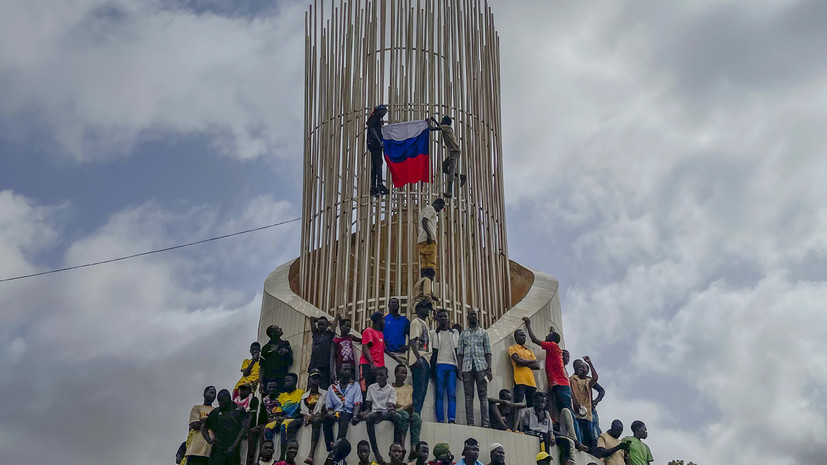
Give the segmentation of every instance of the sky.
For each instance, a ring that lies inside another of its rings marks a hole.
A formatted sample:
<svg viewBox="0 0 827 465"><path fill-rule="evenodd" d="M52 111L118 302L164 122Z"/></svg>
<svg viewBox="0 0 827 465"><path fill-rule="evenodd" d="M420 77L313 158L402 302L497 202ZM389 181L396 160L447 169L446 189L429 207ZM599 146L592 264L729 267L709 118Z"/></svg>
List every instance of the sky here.
<svg viewBox="0 0 827 465"><path fill-rule="evenodd" d="M559 279L567 346L575 357L591 355L608 395L598 409L605 428L612 418L645 420L656 465L678 458L702 464L817 464L827 453L827 320L822 309L827 298L827 130L827 27L827 2L782 0L600 1L491 0L501 44L505 187L510 258ZM0 6L0 278L110 258L268 224L300 216L302 155L303 23L306 1L224 0L10 0ZM300 229L294 224L164 254L0 285L0 419L0 464L28 465L58 458L62 464L168 464L186 433L186 416L206 385L231 386L256 331L264 277L277 266L298 255Z"/></svg>

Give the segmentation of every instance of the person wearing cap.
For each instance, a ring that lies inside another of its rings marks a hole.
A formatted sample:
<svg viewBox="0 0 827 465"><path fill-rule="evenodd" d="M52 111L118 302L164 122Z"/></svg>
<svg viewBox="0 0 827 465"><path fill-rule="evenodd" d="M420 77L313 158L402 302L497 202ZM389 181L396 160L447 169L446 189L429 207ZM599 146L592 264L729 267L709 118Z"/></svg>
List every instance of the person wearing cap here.
<svg viewBox="0 0 827 465"><path fill-rule="evenodd" d="M463 457L457 465L484 465L483 463L478 461L479 456L480 452L479 442L474 438L469 438L464 441L464 447L462 453Z"/></svg>
<svg viewBox="0 0 827 465"><path fill-rule="evenodd" d="M454 465L453 458L454 458L450 451L450 446L446 443L438 443L434 446L433 453L435 460L429 463L433 465Z"/></svg>
<svg viewBox="0 0 827 465"><path fill-rule="evenodd" d="M489 446L490 456L490 461L489 465L505 465L505 453L504 446L499 443L493 443Z"/></svg>
<svg viewBox="0 0 827 465"><path fill-rule="evenodd" d="M309 455L305 461L308 465L313 465L316 451L321 432L322 423L324 416L324 407L327 391L319 387L320 373L318 369L314 368L309 370L308 385L308 389L302 396L301 401L300 412L303 418L303 424L306 426L311 425L311 443Z"/></svg>
<svg viewBox="0 0 827 465"><path fill-rule="evenodd" d="M383 151L384 147L382 133L383 119L387 112L387 107L384 105L377 105L367 120L367 148L371 155L371 183L370 196L385 195L389 193L388 189L384 185L382 180L383 160Z"/></svg>
<svg viewBox="0 0 827 465"><path fill-rule="evenodd" d="M249 384L253 392L259 384L260 366L260 361L261 347L259 342L253 342L250 347L251 359L244 359L241 365L241 370L242 375L235 385L233 392L233 397L237 397L239 387L243 384Z"/></svg>
<svg viewBox="0 0 827 465"><path fill-rule="evenodd" d="M452 118L445 115L439 123L432 117L427 120L430 131L442 131L442 140L448 153L442 164L442 171L446 178L446 187L443 196L450 199L452 197L454 177L459 177L460 181L460 187L465 185L467 178L465 174L457 174L457 166L459 158L461 154L461 149L453 130L452 125Z"/></svg>
<svg viewBox="0 0 827 465"><path fill-rule="evenodd" d="M542 451L536 455L536 464L539 465L550 465L552 460L552 458L547 452L543 451Z"/></svg>

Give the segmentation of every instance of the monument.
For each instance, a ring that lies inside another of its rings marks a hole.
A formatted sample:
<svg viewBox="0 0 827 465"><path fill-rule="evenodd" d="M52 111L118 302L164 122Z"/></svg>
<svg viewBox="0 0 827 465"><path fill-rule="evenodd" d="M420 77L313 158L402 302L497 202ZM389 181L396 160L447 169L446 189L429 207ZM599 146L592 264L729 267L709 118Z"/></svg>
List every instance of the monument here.
<svg viewBox="0 0 827 465"><path fill-rule="evenodd" d="M392 188L386 196L370 195L371 164L366 145L366 120L376 105L387 105L389 122L405 122L449 115L462 148L458 171L468 174L467 184L458 188L439 217L438 235L437 307L449 309L452 321L465 325L465 314L470 308L479 311L481 326L488 330L492 345L494 378L488 385L489 396L512 386L512 370L507 351L524 316L530 318L537 333L553 327L562 334L558 281L537 270L531 270L509 260L505 216L501 120L499 40L491 9L481 0L338 0L312 3L305 17L304 161L300 257L275 269L265 280L258 340L266 343L266 327L277 323L294 350L293 371L299 374L299 387L306 385L311 343L310 317L342 315L353 320L354 331L365 329L371 312L385 310L389 297L400 298L402 314L413 319L413 284L418 280L420 264L415 250L419 211L446 191L440 165L446 155L437 135L430 140L429 181ZM484 445L497 441L505 446L509 463L533 464L540 445L535 437L464 425L464 402L457 401L457 425L435 423L432 387L423 407L422 439L430 443L449 442L457 458L464 439L474 436ZM380 444L391 445L392 425L383 422L377 429ZM366 437L363 422L347 432L352 445ZM309 431L299 433L300 456L305 457L309 448ZM596 459L578 452L575 463L583 465ZM546 385L542 370L536 376L539 389ZM396 362L387 357L386 364L392 372ZM533 346L541 363L544 352Z"/></svg>

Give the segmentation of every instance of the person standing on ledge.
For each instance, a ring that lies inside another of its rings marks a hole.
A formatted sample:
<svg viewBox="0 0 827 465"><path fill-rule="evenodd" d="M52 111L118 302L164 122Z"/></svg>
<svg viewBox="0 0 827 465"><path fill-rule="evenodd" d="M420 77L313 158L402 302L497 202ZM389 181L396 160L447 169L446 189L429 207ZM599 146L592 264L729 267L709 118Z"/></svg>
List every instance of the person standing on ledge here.
<svg viewBox="0 0 827 465"><path fill-rule="evenodd" d="M626 454L627 454L626 461L627 465L647 465L654 461L653 457L649 448L642 440L648 438L648 431L646 426L641 420L636 420L631 425L633 436L624 438L623 442L629 444Z"/></svg>
<svg viewBox="0 0 827 465"><path fill-rule="evenodd" d="M420 261L420 271L424 279L430 279L431 283L425 286L426 289L431 289L435 278L437 267L437 223L438 213L444 208L445 204L444 199L438 198L421 210L419 215L418 236L417 248Z"/></svg>
<svg viewBox="0 0 827 465"><path fill-rule="evenodd" d="M281 391L282 383L289 369L293 362L293 354L289 342L281 339L283 335L283 331L278 325L271 325L266 329L266 334L270 338L267 344L262 348L260 356L260 374L262 386L266 389L269 385L271 381L275 381L279 394Z"/></svg>
<svg viewBox="0 0 827 465"><path fill-rule="evenodd" d="M514 384L513 393L513 398L515 403L521 403L525 399L528 407L533 407L533 397L536 390L536 382L532 370L539 370L540 366L533 352L525 346L526 340L526 333L521 329L517 329L514 333L515 344L508 348L508 352L513 369Z"/></svg>
<svg viewBox="0 0 827 465"><path fill-rule="evenodd" d="M457 350L459 368L462 374L467 425L474 425L473 399L474 395L474 383L476 387L480 405L481 419L481 426L485 428L490 427L487 390L487 382L493 379L491 367L492 354L489 335L485 329L479 327L478 315L476 310L472 309L467 312L468 327L460 334Z"/></svg>
<svg viewBox="0 0 827 465"><path fill-rule="evenodd" d="M209 461L210 465L240 465L240 456L238 447L244 432L244 422L246 414L233 403L230 392L225 389L218 391L217 397L219 404L219 408L212 410L201 430L203 438L213 446Z"/></svg>
<svg viewBox="0 0 827 465"><path fill-rule="evenodd" d="M409 352L408 359L412 376L412 385L413 389L412 408L414 414L421 414L431 375L432 368L429 364L430 357L432 352L429 328L425 320L430 313L431 308L426 302L418 302L415 309L417 316L410 325L409 338Z"/></svg>
<svg viewBox="0 0 827 465"><path fill-rule="evenodd" d="M619 438L623 431L623 424L618 418L612 422L611 427L608 431L600 435L597 441L595 456L601 458L605 465L625 465L625 452L629 447L630 443L620 441Z"/></svg>
<svg viewBox="0 0 827 465"><path fill-rule="evenodd" d="M371 155L371 183L370 196L386 195L390 192L384 185L382 180L383 158L383 153L384 145L382 135L383 118L387 112L387 107L384 105L377 105L367 120L367 147Z"/></svg>
<svg viewBox="0 0 827 465"><path fill-rule="evenodd" d="M400 315L399 310L400 305L398 297L391 297L388 302L388 315L384 316L385 324L383 331L386 345L386 349L394 354L396 359L405 359L407 356L407 338L410 328L410 321L407 317Z"/></svg>
<svg viewBox="0 0 827 465"><path fill-rule="evenodd" d="M598 379L598 375L591 360L588 356L584 356L582 360L576 360L573 364L575 372L569 379L573 396L575 421L578 423L582 439L581 443L587 447L590 454L594 454L594 449L596 445L596 439L593 435L592 422L592 390ZM591 369L592 377L587 376Z"/></svg>
<svg viewBox="0 0 827 465"><path fill-rule="evenodd" d="M452 197L454 177L460 177L460 187L464 186L467 180L467 176L463 174L457 174L457 166L459 158L461 154L461 149L453 130L452 125L452 120L449 116L444 116L439 124L434 117L427 119L430 131L442 131L442 139L448 154L442 164L442 171L446 178L446 188L443 196L449 199Z"/></svg>
<svg viewBox="0 0 827 465"><path fill-rule="evenodd" d="M325 316L309 318L312 331L312 344L310 361L308 369L311 370L316 369L319 373L319 386L325 390L331 385L331 363L335 356L335 349L333 341L335 335L328 319Z"/></svg>

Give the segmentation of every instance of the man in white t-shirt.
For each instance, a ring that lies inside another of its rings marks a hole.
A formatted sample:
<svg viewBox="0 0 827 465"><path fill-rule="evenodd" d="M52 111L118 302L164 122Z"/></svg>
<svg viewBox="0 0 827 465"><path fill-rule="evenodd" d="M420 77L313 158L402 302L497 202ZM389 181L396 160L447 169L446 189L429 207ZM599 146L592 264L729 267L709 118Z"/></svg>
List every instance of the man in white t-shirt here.
<svg viewBox="0 0 827 465"><path fill-rule="evenodd" d="M458 370L456 349L458 345L459 334L450 327L449 315L447 310L439 309L437 313L438 328L430 334L430 338L435 353L432 357L436 377L435 390L435 401L436 417L438 422L444 422L444 399L447 394L448 400L448 412L447 419L449 423L454 423L456 414L456 382Z"/></svg>

